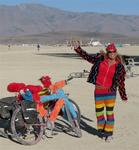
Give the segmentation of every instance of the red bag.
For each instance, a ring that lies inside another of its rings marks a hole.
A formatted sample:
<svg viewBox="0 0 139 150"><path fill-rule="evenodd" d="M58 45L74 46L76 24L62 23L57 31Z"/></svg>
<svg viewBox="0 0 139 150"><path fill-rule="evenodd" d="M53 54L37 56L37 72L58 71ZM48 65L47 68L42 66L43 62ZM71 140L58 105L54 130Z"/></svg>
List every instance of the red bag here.
<svg viewBox="0 0 139 150"><path fill-rule="evenodd" d="M24 89L26 85L24 83L20 83L12 82L14 83L10 83L7 87L7 90L10 92L18 92L22 89Z"/></svg>
<svg viewBox="0 0 139 150"><path fill-rule="evenodd" d="M29 89L30 90L32 94L37 93L41 91L42 91L43 87L42 89L42 86L38 85L27 85L25 88L25 89Z"/></svg>

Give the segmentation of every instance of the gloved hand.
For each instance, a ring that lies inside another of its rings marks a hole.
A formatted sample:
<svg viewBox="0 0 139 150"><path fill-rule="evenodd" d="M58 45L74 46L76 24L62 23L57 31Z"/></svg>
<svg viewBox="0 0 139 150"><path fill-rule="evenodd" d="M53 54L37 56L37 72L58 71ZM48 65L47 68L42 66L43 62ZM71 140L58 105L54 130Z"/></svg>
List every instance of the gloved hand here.
<svg viewBox="0 0 139 150"><path fill-rule="evenodd" d="M24 90L23 89L18 92L22 95L25 94Z"/></svg>
<svg viewBox="0 0 139 150"><path fill-rule="evenodd" d="M76 40L74 40L73 42L72 40L72 46L75 48L73 49L78 49L80 46L80 41Z"/></svg>
<svg viewBox="0 0 139 150"><path fill-rule="evenodd" d="M24 100L33 101L33 97L31 91L28 89L25 90L27 91L21 90L20 89L20 94L21 94Z"/></svg>
<svg viewBox="0 0 139 150"><path fill-rule="evenodd" d="M121 99L123 100L121 101L127 102L129 100L127 99L129 98L125 97Z"/></svg>
<svg viewBox="0 0 139 150"><path fill-rule="evenodd" d="M72 76L68 76L68 79L64 80L66 81L66 84L71 80L74 78Z"/></svg>

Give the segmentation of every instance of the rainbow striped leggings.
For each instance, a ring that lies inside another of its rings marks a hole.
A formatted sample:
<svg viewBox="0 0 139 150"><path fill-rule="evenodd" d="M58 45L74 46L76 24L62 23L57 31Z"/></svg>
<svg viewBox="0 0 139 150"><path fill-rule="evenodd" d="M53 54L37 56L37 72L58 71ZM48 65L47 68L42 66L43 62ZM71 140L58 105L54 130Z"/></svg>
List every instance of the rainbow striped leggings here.
<svg viewBox="0 0 139 150"><path fill-rule="evenodd" d="M95 91L94 96L95 94L95 105L96 111L97 123L97 127L99 131L104 131L107 136L108 134L108 136L113 134L114 124L114 111L113 113L115 102L116 96L116 92L110 92L106 89L97 89L96 87ZM104 112L105 110L105 114Z"/></svg>

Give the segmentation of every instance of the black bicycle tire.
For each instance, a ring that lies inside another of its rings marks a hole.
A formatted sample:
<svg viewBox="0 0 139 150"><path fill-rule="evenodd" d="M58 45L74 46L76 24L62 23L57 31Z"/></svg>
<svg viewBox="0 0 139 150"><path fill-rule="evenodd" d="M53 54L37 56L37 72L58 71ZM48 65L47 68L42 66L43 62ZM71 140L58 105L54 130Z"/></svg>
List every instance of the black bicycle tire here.
<svg viewBox="0 0 139 150"><path fill-rule="evenodd" d="M34 145L38 143L41 139L43 135L44 131L44 127L40 125L40 131L37 137L34 141L29 142L24 140L19 137L17 132L16 131L15 125L15 121L17 114L21 111L21 107L18 107L18 109L17 107L13 113L12 117L11 118L11 129L13 136L17 141L19 143L23 145ZM38 118L40 122L43 122L43 118L38 115Z"/></svg>

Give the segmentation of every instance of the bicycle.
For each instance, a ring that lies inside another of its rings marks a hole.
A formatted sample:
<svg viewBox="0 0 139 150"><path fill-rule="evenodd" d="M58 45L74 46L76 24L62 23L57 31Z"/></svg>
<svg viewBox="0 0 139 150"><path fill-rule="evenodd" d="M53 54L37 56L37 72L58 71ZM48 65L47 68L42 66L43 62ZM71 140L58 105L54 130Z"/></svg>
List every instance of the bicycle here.
<svg viewBox="0 0 139 150"><path fill-rule="evenodd" d="M25 145L33 145L39 142L43 137L43 135L46 135L47 138L47 131L46 133L47 125L47 121L49 117L54 106L54 102L50 103L50 102L45 105L44 107L47 108L47 115L46 113L45 117L41 117L39 113L37 113L36 108L36 103L34 102L24 101L24 100L19 103L16 104L16 108L12 115L11 120L11 131L12 129L13 136L18 143ZM79 129L79 124L81 116L80 110L78 105L73 101L70 98L70 101L73 105L76 111L78 120L78 124L75 123L69 110L65 104L64 107L66 115L66 118L63 117L65 117L63 113L64 112L60 112L60 116L67 122L64 122L67 127L68 130L64 130L63 128L63 131L68 132L74 132L76 137L80 137L82 136L81 131L80 127Z"/></svg>
<svg viewBox="0 0 139 150"><path fill-rule="evenodd" d="M137 74L137 72L135 68L136 62L135 64L134 58L132 58L129 56L123 56L124 65L126 73L126 76L127 78L136 76Z"/></svg>

